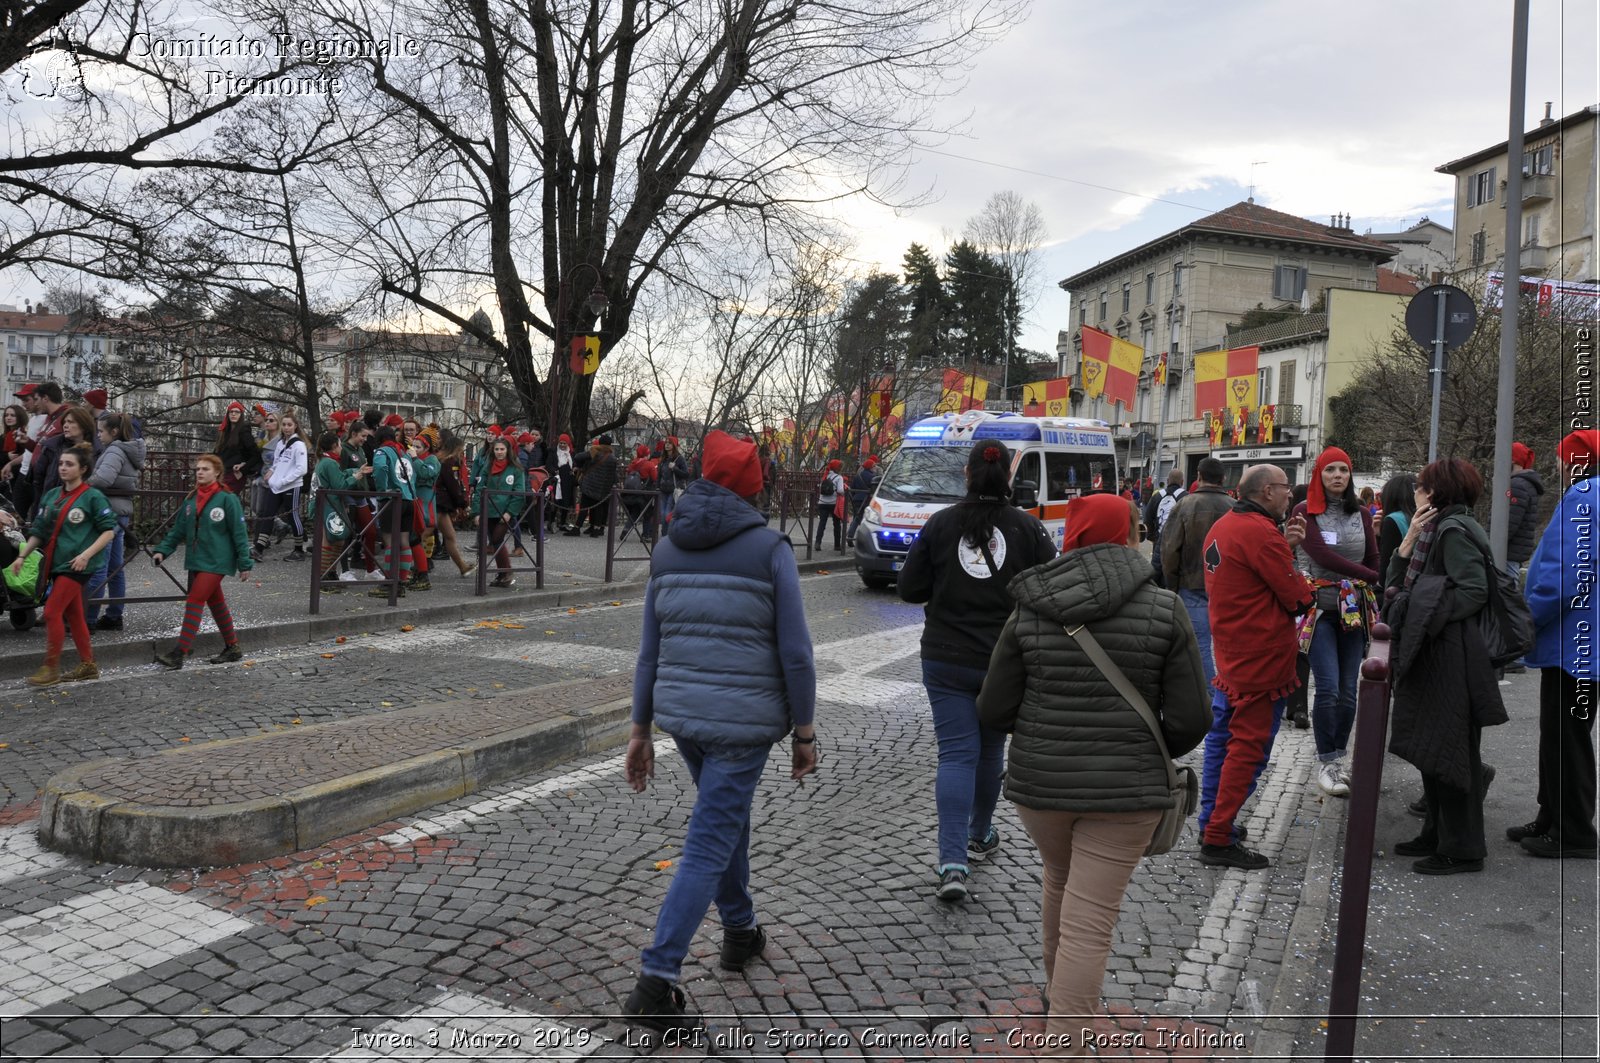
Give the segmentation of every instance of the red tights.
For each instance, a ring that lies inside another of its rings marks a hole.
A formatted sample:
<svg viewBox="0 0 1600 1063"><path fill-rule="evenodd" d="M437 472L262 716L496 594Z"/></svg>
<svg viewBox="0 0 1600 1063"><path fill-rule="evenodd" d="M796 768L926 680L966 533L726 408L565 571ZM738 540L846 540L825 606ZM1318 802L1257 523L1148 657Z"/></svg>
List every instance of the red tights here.
<svg viewBox="0 0 1600 1063"><path fill-rule="evenodd" d="M66 634L66 626L70 624L74 644L82 661L89 662L93 660L92 644L83 606L84 584L69 576L62 575L52 580L43 612L46 626L47 651L45 661L46 666L58 666Z"/></svg>
<svg viewBox="0 0 1600 1063"><path fill-rule="evenodd" d="M237 643L237 635L222 589L224 577L220 574L207 572L191 572L183 622L178 641L179 648L185 653L189 653L199 629L205 609L208 605L226 647Z"/></svg>

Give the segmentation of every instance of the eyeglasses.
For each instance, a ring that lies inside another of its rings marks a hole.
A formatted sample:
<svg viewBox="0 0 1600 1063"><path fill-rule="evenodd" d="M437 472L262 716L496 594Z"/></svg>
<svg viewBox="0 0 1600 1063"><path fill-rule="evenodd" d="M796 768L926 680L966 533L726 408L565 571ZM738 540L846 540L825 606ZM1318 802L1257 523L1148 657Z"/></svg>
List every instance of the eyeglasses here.
<svg viewBox="0 0 1600 1063"><path fill-rule="evenodd" d="M1262 490L1269 491L1276 488L1280 488L1286 491L1292 491L1291 485L1286 482L1274 482L1266 485Z"/></svg>

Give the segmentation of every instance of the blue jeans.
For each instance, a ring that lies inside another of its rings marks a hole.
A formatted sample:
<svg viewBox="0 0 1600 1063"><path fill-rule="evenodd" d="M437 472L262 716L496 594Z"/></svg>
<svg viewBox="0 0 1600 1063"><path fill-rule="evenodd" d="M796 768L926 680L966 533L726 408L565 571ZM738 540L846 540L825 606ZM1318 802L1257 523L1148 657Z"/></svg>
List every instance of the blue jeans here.
<svg viewBox="0 0 1600 1063"><path fill-rule="evenodd" d="M699 790L675 873L661 907L653 945L642 952L641 973L676 982L691 942L710 905L715 902L724 929L748 929L757 923L749 887L749 842L751 809L755 790L762 776L770 750L768 746L712 747L675 737L676 744Z"/></svg>
<svg viewBox="0 0 1600 1063"><path fill-rule="evenodd" d="M1211 684L1215 677L1215 667L1212 651L1208 609L1208 596L1205 592L1186 589L1180 589L1179 593L1194 630L1202 660L1207 689L1211 689Z"/></svg>
<svg viewBox="0 0 1600 1063"><path fill-rule="evenodd" d="M1366 646L1366 634L1363 628L1346 629L1337 615L1324 613L1318 618L1308 654L1315 684L1312 718L1314 737L1319 761L1328 762L1342 758L1355 720L1360 669Z"/></svg>
<svg viewBox="0 0 1600 1063"><path fill-rule="evenodd" d="M89 604L90 600L100 595L103 588L107 587L109 574L109 597L126 597L126 578L124 569L124 538L129 519L119 517L114 537L106 549L107 567L89 582L85 599L87 624L93 625L99 618L101 608ZM105 606L107 616L120 620L124 612L123 604L116 603Z"/></svg>
<svg viewBox="0 0 1600 1063"><path fill-rule="evenodd" d="M987 670L925 659L922 664L924 684L930 701L938 747L936 802L938 818L938 867L967 867L967 841L986 838L1001 791L1006 734L980 726L976 700Z"/></svg>

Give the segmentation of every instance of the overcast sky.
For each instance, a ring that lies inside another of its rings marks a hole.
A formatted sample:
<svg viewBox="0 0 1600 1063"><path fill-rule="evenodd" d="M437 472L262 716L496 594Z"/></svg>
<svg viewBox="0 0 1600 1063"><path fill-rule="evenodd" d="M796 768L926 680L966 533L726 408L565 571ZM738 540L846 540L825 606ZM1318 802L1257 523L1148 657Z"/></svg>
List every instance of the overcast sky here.
<svg viewBox="0 0 1600 1063"><path fill-rule="evenodd" d="M1355 230L1391 231L1428 217L1451 224L1452 182L1434 167L1508 138L1512 5L1508 0L1348 0L1336 4L1262 0L1209 5L1148 0L1119 5L1062 0L1035 0L1030 19L980 58L966 89L949 103L950 120L966 119L966 133L917 158L912 183L933 190L936 201L899 220L885 211L862 212L858 257L893 271L913 239L941 252L993 191L1010 188L1041 206L1051 238L1042 275L1048 279L1021 340L1025 346L1054 355L1056 330L1068 327L1068 301L1056 281L1247 197L1253 170L1257 203L1317 220L1348 212ZM1594 0L1533 0L1526 113L1532 127L1550 100L1558 117L1600 101Z"/></svg>

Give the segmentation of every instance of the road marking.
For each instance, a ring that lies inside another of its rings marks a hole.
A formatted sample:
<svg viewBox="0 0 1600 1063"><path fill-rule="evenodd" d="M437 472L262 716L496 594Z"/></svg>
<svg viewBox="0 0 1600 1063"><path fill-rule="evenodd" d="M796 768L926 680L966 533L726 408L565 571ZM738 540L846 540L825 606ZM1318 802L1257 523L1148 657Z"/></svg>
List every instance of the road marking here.
<svg viewBox="0 0 1600 1063"><path fill-rule="evenodd" d="M253 928L253 924L184 895L138 881L86 894L34 914L17 916L0 923L0 956L6 957L0 978L0 1016L16 1016L69 999L81 993L193 951L211 943Z"/></svg>
<svg viewBox="0 0 1600 1063"><path fill-rule="evenodd" d="M37 820L25 824L0 829L0 884L26 878L67 866L73 862L71 858L44 849L37 840Z"/></svg>
<svg viewBox="0 0 1600 1063"><path fill-rule="evenodd" d="M507 1059L576 1060L596 1055L611 1043L589 1030L564 1024L548 1016L512 1009L471 994L447 992L423 1006L365 1032L351 1027L351 1043L339 1053L322 1057L319 1063L357 1060L424 1059L447 1060Z"/></svg>

